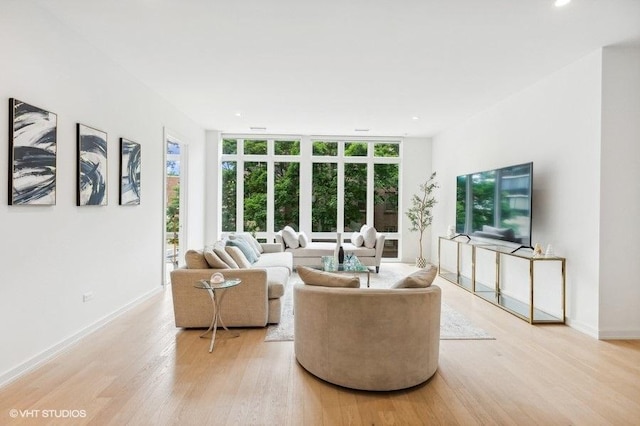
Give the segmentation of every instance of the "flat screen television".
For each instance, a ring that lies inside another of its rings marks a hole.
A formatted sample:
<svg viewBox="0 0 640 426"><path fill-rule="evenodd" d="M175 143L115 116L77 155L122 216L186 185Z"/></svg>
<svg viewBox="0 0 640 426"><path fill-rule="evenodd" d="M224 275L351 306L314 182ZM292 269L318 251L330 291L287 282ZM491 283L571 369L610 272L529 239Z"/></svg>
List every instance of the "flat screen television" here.
<svg viewBox="0 0 640 426"><path fill-rule="evenodd" d="M497 169L457 176L456 229L457 234L465 234L470 237L480 237L515 243L527 247L531 247L532 202L532 187L533 163L526 163Z"/></svg>

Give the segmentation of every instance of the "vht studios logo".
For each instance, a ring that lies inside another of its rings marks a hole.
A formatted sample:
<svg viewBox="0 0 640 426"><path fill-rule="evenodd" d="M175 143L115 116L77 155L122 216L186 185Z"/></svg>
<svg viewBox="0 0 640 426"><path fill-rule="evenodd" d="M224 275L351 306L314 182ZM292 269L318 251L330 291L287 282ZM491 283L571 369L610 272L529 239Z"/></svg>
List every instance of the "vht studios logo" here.
<svg viewBox="0 0 640 426"><path fill-rule="evenodd" d="M10 417L15 418L86 418L86 410L51 409L24 409L26 410L11 409L9 412Z"/></svg>

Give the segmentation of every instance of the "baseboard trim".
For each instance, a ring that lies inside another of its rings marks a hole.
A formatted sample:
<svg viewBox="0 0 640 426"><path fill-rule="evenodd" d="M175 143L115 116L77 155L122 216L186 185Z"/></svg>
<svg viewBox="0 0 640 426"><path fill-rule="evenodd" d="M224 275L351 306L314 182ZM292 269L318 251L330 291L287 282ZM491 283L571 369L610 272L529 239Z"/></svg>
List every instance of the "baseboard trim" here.
<svg viewBox="0 0 640 426"><path fill-rule="evenodd" d="M45 363L53 359L88 335L98 330L129 310L162 291L166 288L161 286L144 294L111 313L93 323L71 336L54 345L37 355L29 359L18 366L8 371L0 376L0 389L6 386Z"/></svg>
<svg viewBox="0 0 640 426"><path fill-rule="evenodd" d="M565 322L568 326L593 338L599 339L598 330L582 322L569 319L570 318L565 318Z"/></svg>
<svg viewBox="0 0 640 426"><path fill-rule="evenodd" d="M628 330L624 330L610 329L608 330L600 330L599 335L599 339L604 340L636 340L640 339L640 330L634 329Z"/></svg>

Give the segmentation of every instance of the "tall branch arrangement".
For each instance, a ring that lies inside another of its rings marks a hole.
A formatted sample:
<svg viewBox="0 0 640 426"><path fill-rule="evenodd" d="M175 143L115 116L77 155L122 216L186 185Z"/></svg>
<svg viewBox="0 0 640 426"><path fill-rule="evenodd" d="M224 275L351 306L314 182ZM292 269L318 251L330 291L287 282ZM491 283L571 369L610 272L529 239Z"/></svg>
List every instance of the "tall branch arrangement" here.
<svg viewBox="0 0 640 426"><path fill-rule="evenodd" d="M434 190L440 186L435 180L437 172L433 172L429 178L424 183L419 185L419 193L413 195L411 202L411 206L405 213L411 224L410 231L417 231L419 234L419 258L423 258L423 235L425 231L431 224L433 219L432 210L437 201L433 195Z"/></svg>

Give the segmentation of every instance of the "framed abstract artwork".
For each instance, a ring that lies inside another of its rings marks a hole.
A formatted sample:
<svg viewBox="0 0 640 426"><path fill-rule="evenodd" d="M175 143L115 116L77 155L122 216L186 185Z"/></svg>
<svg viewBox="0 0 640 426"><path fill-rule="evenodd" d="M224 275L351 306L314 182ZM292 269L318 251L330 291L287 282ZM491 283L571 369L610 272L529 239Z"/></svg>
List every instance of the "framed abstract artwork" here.
<svg viewBox="0 0 640 426"><path fill-rule="evenodd" d="M107 205L107 133L79 123L77 123L77 147L78 151L77 156L78 160L77 173L77 206L93 205L102 206Z"/></svg>
<svg viewBox="0 0 640 426"><path fill-rule="evenodd" d="M140 196L141 156L141 148L140 144L131 141L121 137L120 142L120 205L140 205Z"/></svg>
<svg viewBox="0 0 640 426"><path fill-rule="evenodd" d="M9 101L9 182L8 201L9 205L56 205L56 170L57 148L57 115L11 97Z"/></svg>

